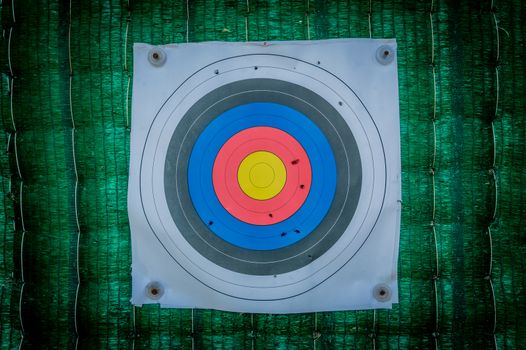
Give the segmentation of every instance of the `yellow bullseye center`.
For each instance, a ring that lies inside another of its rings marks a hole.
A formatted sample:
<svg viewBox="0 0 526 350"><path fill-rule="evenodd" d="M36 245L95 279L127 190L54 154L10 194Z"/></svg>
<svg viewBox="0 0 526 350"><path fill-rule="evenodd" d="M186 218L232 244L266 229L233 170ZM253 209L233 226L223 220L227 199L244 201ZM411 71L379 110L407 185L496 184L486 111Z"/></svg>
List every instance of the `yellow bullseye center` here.
<svg viewBox="0 0 526 350"><path fill-rule="evenodd" d="M275 180L275 176L273 168L269 165L265 163L260 163L253 166L250 170L249 176L251 181L252 185L258 188L266 188L270 186Z"/></svg>
<svg viewBox="0 0 526 350"><path fill-rule="evenodd" d="M285 166L279 157L270 152L264 151L257 151L250 154L243 159L238 169L237 175L239 186L246 195L257 200L268 200L278 195L285 185L287 176Z"/></svg>

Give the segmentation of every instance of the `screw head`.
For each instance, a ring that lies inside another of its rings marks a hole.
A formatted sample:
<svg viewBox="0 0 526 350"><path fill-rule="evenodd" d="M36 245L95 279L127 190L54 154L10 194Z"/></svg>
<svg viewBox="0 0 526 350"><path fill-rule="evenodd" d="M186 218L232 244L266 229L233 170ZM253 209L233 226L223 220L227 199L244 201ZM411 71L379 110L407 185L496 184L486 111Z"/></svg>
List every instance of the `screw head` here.
<svg viewBox="0 0 526 350"><path fill-rule="evenodd" d="M386 302L390 300L392 295L391 289L387 284L383 283L376 285L373 290L373 296L377 301L382 302Z"/></svg>
<svg viewBox="0 0 526 350"><path fill-rule="evenodd" d="M148 55L148 59L151 64L156 67L159 67L163 65L166 61L166 53L161 48L155 47L149 51Z"/></svg>
<svg viewBox="0 0 526 350"><path fill-rule="evenodd" d="M145 288L145 292L147 296L151 299L155 300L159 300L164 294L164 288L161 283L154 281L149 283L148 283Z"/></svg>
<svg viewBox="0 0 526 350"><path fill-rule="evenodd" d="M387 45L382 45L377 49L376 54L376 58L379 63L383 65L387 65L393 62L395 55L395 51L391 46Z"/></svg>

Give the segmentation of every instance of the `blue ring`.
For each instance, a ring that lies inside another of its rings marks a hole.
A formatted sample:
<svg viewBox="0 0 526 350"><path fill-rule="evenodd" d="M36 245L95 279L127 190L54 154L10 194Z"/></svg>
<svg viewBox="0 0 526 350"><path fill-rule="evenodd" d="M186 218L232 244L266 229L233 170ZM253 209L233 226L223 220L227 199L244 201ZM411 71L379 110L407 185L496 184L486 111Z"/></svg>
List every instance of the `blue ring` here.
<svg viewBox="0 0 526 350"><path fill-rule="evenodd" d="M188 164L188 184L190 196L196 211L204 223L218 236L233 245L251 250L270 250L282 248L296 243L315 229L323 219L330 208L336 188L336 163L331 146L321 130L308 117L291 108L277 103L250 103L235 107L223 113L213 120L203 131L193 147ZM215 194L212 179L213 164L220 149L225 142L238 132L256 126L267 126L280 129L290 134L303 146L311 162L312 180L310 191L304 203L295 214L280 223L269 225L253 225L240 221L225 210Z"/></svg>

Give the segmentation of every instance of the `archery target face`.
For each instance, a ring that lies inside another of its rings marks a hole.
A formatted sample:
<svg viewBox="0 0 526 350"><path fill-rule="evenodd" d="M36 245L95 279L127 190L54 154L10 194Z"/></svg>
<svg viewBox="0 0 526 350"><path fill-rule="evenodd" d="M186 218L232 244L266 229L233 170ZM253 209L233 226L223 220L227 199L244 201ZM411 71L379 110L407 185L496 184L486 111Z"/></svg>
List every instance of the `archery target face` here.
<svg viewBox="0 0 526 350"><path fill-rule="evenodd" d="M154 47L142 44L135 44L129 199L129 209L133 249L133 304L160 303L164 306L211 308L247 312L296 312L388 307L397 300L396 263L398 249L400 184L399 125L396 62L384 63L377 55L379 48L389 47L391 56L395 54L396 42L385 40L333 40L320 42L236 43L206 43ZM149 289L153 282L156 287L155 298ZM382 298L374 294L382 286Z"/></svg>

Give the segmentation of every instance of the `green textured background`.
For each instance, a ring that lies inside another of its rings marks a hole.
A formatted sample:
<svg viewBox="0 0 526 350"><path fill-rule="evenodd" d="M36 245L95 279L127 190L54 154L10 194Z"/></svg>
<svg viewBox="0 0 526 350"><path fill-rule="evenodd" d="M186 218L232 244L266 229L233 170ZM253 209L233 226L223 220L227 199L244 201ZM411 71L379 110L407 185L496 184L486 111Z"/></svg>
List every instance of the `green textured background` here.
<svg viewBox="0 0 526 350"><path fill-rule="evenodd" d="M1 5L0 93L2 194L0 254L0 348L138 348L338 348L436 348L526 349L526 234L524 228L526 202L525 147L526 119L526 3L520 0L456 1L365 0L355 1L188 1L112 1L2 0ZM162 43L213 40L233 41L365 37L398 39L398 52L403 182L403 203L399 269L400 303L390 310L324 313L283 316L236 314L206 310L159 309L153 306L133 309L130 303L130 237L126 205L129 148L132 47L133 42Z"/></svg>

